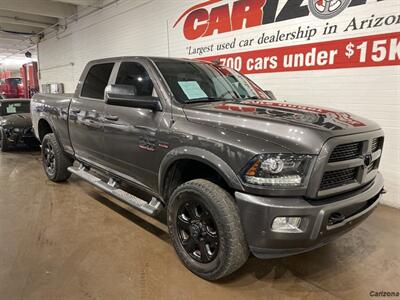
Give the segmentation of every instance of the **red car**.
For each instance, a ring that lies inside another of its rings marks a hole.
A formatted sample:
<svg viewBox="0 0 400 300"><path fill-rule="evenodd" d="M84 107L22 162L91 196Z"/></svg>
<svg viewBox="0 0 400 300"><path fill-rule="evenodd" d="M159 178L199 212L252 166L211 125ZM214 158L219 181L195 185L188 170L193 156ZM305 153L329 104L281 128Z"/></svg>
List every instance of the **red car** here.
<svg viewBox="0 0 400 300"><path fill-rule="evenodd" d="M13 77L15 78L8 78L1 82L0 87L0 94L4 95L6 99L7 98L20 98L24 97L24 90L22 82L22 79L17 77Z"/></svg>

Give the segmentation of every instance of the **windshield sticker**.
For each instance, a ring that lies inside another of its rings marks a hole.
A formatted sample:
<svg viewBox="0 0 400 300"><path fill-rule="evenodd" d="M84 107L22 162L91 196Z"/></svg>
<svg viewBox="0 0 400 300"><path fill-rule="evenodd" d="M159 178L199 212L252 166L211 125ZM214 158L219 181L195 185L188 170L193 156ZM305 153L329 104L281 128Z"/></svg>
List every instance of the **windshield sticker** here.
<svg viewBox="0 0 400 300"><path fill-rule="evenodd" d="M7 114L13 114L17 112L16 106L12 105L11 105L6 108Z"/></svg>
<svg viewBox="0 0 400 300"><path fill-rule="evenodd" d="M204 92L200 86L197 81L178 81L178 83L181 88L188 98L189 100L202 98L206 98L208 97L206 93Z"/></svg>

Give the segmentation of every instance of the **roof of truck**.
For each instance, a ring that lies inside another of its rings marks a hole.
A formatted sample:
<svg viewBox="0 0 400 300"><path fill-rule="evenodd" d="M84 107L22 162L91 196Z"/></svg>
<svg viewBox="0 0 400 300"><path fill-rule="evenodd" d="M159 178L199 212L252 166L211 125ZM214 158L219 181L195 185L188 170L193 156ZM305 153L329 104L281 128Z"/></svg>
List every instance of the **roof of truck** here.
<svg viewBox="0 0 400 300"><path fill-rule="evenodd" d="M165 61L172 61L191 62L195 61L197 62L201 61L199 62L209 63L208 62L202 61L196 59L178 58L159 57L148 57L148 59L155 61L160 61L158 62Z"/></svg>
<svg viewBox="0 0 400 300"><path fill-rule="evenodd" d="M122 56L120 57L112 57L90 61L89 63L91 64L95 64L105 62L109 62L122 60L137 59L146 60L150 60L154 62L166 62L170 61L191 62L195 61L197 62L210 63L208 62L195 59L179 58L166 57L148 56Z"/></svg>

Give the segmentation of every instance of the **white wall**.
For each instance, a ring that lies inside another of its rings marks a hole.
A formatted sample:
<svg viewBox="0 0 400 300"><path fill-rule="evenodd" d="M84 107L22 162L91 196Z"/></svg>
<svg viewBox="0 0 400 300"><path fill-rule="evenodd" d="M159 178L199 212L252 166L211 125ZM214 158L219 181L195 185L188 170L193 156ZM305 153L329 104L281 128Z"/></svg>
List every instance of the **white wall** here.
<svg viewBox="0 0 400 300"><path fill-rule="evenodd" d="M0 56L0 72L5 71L12 71L12 76L18 77L22 76L20 74L20 68L21 68L23 64L30 63L33 61L37 61L37 59L36 55L33 55L32 58L18 57L13 57L7 58L2 60Z"/></svg>
<svg viewBox="0 0 400 300"><path fill-rule="evenodd" d="M205 1L157 0L140 0L136 1L122 0L117 3L69 25L66 31L39 44L39 58L41 73L41 83L63 82L67 92L72 92L87 61L111 56L138 55L197 57L188 53L187 46L199 47L214 43L259 36L263 32L271 34L279 30L293 30L299 26L309 26L321 29L327 22L338 25L339 29L337 33L331 36L316 35L310 42L304 40L280 42L269 45L256 45L250 48L208 53L207 55L217 55L288 46L379 34L397 32L400 42L400 24L347 32L342 31L353 17L362 20L372 15L379 16L400 15L400 0L367 0L367 4L348 8L338 16L327 21L319 19L311 15L306 17L211 36L193 41L185 40L182 31L183 21L174 29L172 25L187 8ZM384 128L386 135L384 154L381 169L385 177L386 187L389 193L385 196L384 204L400 207L400 132L400 68L398 62L396 66L385 66L306 71L268 73L249 75L264 88L272 90L279 98L296 102L326 106L353 112L376 121ZM278 11L282 9L287 0L280 0ZM224 0L214 6L233 2ZM302 1L304 5L309 1Z"/></svg>

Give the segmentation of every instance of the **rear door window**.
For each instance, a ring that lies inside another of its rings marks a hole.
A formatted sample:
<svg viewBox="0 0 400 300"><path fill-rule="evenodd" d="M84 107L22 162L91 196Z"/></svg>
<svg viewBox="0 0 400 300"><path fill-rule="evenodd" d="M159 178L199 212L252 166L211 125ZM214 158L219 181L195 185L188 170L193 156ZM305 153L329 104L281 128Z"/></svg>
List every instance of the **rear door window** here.
<svg viewBox="0 0 400 300"><path fill-rule="evenodd" d="M92 66L89 71L87 75L82 88L81 97L84 97L96 99L104 99L104 93L105 89L108 84L110 76L114 66L114 63L103 63L105 64L100 64Z"/></svg>

